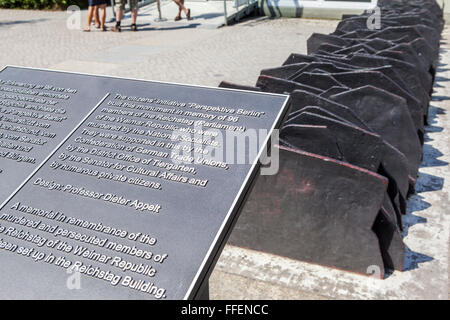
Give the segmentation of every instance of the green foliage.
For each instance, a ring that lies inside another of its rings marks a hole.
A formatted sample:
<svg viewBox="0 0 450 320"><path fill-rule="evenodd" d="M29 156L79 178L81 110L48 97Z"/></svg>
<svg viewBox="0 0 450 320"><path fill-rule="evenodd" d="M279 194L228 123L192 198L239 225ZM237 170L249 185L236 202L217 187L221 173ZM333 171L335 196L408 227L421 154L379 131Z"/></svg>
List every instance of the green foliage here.
<svg viewBox="0 0 450 320"><path fill-rule="evenodd" d="M77 0L73 1L63 0L0 0L0 8L11 8L34 9L65 9L71 5L77 5L83 8L87 6L88 2L87 0Z"/></svg>

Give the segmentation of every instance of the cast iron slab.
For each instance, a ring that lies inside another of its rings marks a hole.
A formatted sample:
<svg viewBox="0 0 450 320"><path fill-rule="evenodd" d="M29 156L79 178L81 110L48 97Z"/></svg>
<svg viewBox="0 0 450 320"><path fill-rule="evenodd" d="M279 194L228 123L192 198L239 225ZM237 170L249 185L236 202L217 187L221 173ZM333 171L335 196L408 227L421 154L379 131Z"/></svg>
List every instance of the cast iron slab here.
<svg viewBox="0 0 450 320"><path fill-rule="evenodd" d="M356 272L366 274L371 267L376 266L381 270L380 278L384 277L384 266L378 239L372 228L382 205L387 183L385 178L372 172L332 159L285 147L280 147L280 172L275 176L259 176L257 181L229 240L230 244L283 256L290 258Z"/></svg>
<svg viewBox="0 0 450 320"><path fill-rule="evenodd" d="M407 157L409 166L410 174L415 179L417 176L418 170L422 157L422 149L406 104L404 99L381 89L370 86L366 86L338 94L330 97L330 99L351 108L370 128L379 134L383 139L387 141L403 153Z"/></svg>

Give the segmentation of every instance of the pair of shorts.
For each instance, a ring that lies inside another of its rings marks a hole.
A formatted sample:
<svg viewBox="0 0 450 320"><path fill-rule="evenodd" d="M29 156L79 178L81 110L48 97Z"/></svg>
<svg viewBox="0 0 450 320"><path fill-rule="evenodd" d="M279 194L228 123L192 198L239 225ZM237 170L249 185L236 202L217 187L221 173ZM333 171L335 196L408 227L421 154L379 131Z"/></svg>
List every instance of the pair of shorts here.
<svg viewBox="0 0 450 320"><path fill-rule="evenodd" d="M107 0L89 0L89 6L97 6L105 4L107 4Z"/></svg>
<svg viewBox="0 0 450 320"><path fill-rule="evenodd" d="M125 8L126 3L127 5L127 0L116 0L115 3L115 9L118 10L124 10ZM133 10L138 10L138 0L129 0L130 4L130 9Z"/></svg>

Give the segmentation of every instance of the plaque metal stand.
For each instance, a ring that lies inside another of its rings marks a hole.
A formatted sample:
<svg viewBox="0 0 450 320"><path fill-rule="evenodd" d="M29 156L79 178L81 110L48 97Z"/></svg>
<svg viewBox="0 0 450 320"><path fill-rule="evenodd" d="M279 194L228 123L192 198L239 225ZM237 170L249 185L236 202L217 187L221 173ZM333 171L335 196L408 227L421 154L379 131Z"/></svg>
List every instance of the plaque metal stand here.
<svg viewBox="0 0 450 320"><path fill-rule="evenodd" d="M203 283L194 300L204 301L209 300L210 300L209 283L209 278L207 278Z"/></svg>

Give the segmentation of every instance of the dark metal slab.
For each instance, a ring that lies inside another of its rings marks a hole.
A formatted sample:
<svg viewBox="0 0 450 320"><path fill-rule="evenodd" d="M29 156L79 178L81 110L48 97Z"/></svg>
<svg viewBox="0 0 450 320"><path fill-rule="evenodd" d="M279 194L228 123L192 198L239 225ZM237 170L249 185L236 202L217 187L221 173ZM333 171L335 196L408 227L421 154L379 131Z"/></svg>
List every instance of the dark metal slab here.
<svg viewBox="0 0 450 320"><path fill-rule="evenodd" d="M303 111L288 120L280 133L280 138L292 147L309 152L347 162L383 175L389 179L388 193L398 217L399 226L401 227L401 214L404 208L403 199L406 199L408 188L408 180L407 163L403 160L404 156L378 136L341 120L335 116L324 115L312 110L312 112ZM323 130L318 130L318 126L323 126ZM323 133L327 130L331 133Z"/></svg>
<svg viewBox="0 0 450 320"><path fill-rule="evenodd" d="M241 90L253 91L257 91L260 92L261 90L261 89L257 87L241 85L225 81L222 81L219 85L220 88L236 89Z"/></svg>
<svg viewBox="0 0 450 320"><path fill-rule="evenodd" d="M411 116L413 120L420 139L423 141L424 121L422 107L417 99L404 90L389 78L382 73L377 71L355 71L351 72L331 74L331 76L348 87L356 89L357 88L369 85L380 88L402 97L406 100Z"/></svg>
<svg viewBox="0 0 450 320"><path fill-rule="evenodd" d="M336 36L317 33L313 33L308 39L307 42L307 50L308 54L311 54L317 51L320 46L324 43L339 46L345 46L349 45L349 41L346 40Z"/></svg>
<svg viewBox="0 0 450 320"><path fill-rule="evenodd" d="M269 76L261 75L258 79L256 85L258 87L264 92L285 93L290 93L296 90L303 90L314 93L314 94L318 94L322 93L322 90L316 87L311 86L307 84L303 84L288 80L273 77Z"/></svg>
<svg viewBox="0 0 450 320"><path fill-rule="evenodd" d="M288 108L288 97L281 95L85 75L11 67L0 72L0 79L8 82L1 85L10 89L24 89L28 84L51 85L55 87L77 89L70 98L58 102L54 107L66 109L67 120L59 122L47 120L44 115L53 114L45 103L26 102L24 108L17 105L2 106L3 115L0 124L44 128L44 124L52 124L45 130L57 133L53 139L27 153L36 158L35 163L21 163L6 157L0 158L1 203L0 212L0 299L192 299L200 296L259 168L257 159L268 138L262 137L256 153L248 153L245 165L227 160L223 163L207 161L202 153L196 152L192 163L180 163L172 161L180 152L175 151L178 145L186 148L204 146L205 135L190 136L171 140L173 128L195 129L191 122L203 120L203 130L209 130L208 123L222 133L239 128L271 131L279 126ZM4 96L0 101L15 102L56 92L60 90L46 87L32 91L16 91L17 99ZM5 143L5 134L15 133L2 126L0 142ZM22 154L26 142L12 140ZM72 266L78 266L80 283L77 287L77 274ZM38 137L22 130L19 136ZM190 138L202 140L193 145ZM11 151L2 147L0 152ZM181 140L190 142L180 145Z"/></svg>
<svg viewBox="0 0 450 320"><path fill-rule="evenodd" d="M322 147L330 144L316 141L316 144L311 145L310 142L305 142L310 146L314 147L314 149L305 149L304 144L305 140L309 140L308 136L302 135L292 134L289 129L290 126L301 125L324 126L333 133L334 147L337 147L341 155L337 160L345 161L362 168L375 172L377 172L382 158L382 142L379 136L373 133L364 130L358 127L323 116L307 112L302 112L292 119L292 124L283 127L280 133L280 138L289 141L288 137L295 141L294 145L299 149L328 157L333 157L328 153L328 148ZM363 146L370 146L370 148L366 148Z"/></svg>
<svg viewBox="0 0 450 320"><path fill-rule="evenodd" d="M309 63L300 63L296 64L292 64L274 68L269 68L261 70L261 75L271 76L272 77L284 79L290 79L291 76L296 74L298 71L305 67L309 65Z"/></svg>
<svg viewBox="0 0 450 320"><path fill-rule="evenodd" d="M232 234L229 241L233 245L239 246L300 260L365 274L371 266L377 266L382 271L379 277L384 278L384 266L378 240L372 228L382 204L387 182L385 178L369 171L329 158L281 146L280 155L280 172L275 176L259 176Z"/></svg>
<svg viewBox="0 0 450 320"><path fill-rule="evenodd" d="M350 89L343 87L332 87L320 94L320 97L327 98L327 99L332 95L333 95L345 92Z"/></svg>
<svg viewBox="0 0 450 320"><path fill-rule="evenodd" d="M335 95L330 97L330 99L347 106L353 110L369 127L379 134L387 141L402 152L407 157L411 176L416 178L422 155L420 141L415 131L414 125L406 104L405 100L384 90L370 86L366 86Z"/></svg>
<svg viewBox="0 0 450 320"><path fill-rule="evenodd" d="M322 97L313 94L308 92L299 90L294 90L291 95L291 115L307 106L317 106L322 108L334 114L338 115L354 125L366 130L370 131L370 128L350 109L346 106L337 103Z"/></svg>

